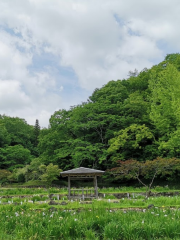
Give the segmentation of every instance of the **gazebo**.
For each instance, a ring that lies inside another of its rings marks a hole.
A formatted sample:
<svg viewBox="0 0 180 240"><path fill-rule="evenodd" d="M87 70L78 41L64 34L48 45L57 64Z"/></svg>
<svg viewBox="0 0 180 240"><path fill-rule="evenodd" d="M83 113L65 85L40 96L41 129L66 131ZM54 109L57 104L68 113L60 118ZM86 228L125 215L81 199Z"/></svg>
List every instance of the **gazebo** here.
<svg viewBox="0 0 180 240"><path fill-rule="evenodd" d="M80 168L76 168L71 170L65 171L60 173L62 177L68 177L68 199L75 198L83 198L81 199L88 198L98 198L98 193L97 180L97 176L101 176L104 172L99 170L87 168L81 167ZM94 190L84 189L85 188L79 189L71 189L71 180L87 179L91 178L92 178L94 182ZM79 193L80 191L80 195ZM90 195L89 193L90 191Z"/></svg>

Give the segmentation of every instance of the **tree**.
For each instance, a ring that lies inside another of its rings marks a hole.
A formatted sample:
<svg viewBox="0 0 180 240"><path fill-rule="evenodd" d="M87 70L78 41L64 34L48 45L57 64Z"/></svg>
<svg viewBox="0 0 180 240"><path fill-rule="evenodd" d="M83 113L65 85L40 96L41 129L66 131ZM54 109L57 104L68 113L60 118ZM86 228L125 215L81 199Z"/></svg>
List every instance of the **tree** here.
<svg viewBox="0 0 180 240"><path fill-rule="evenodd" d="M38 147L40 154L40 158L42 159L42 163L48 165L49 163L58 164L61 168L65 169L66 166L70 164L70 160L69 156L71 152L71 148L68 142L67 144L66 141L68 138L71 139L68 134L64 133L66 132L66 126L64 126L64 129L61 129L58 124L53 123L53 127L52 127L48 129L42 129L39 136L39 142Z"/></svg>
<svg viewBox="0 0 180 240"><path fill-rule="evenodd" d="M46 169L46 166L43 164L42 163L41 159L37 158L35 158L29 163L31 164L26 165L22 168L18 168L14 169L14 175L17 181L18 180L23 178L25 182L32 180L38 180L43 173L45 173ZM21 175L20 177L18 176Z"/></svg>
<svg viewBox="0 0 180 240"><path fill-rule="evenodd" d="M19 167L24 167L22 166L31 162L32 157L29 150L25 148L21 145L16 145L14 146L8 146L4 148L0 148L0 168L5 169L13 169Z"/></svg>
<svg viewBox="0 0 180 240"><path fill-rule="evenodd" d="M151 119L154 123L161 134L168 133L176 129L180 120L180 74L174 66L170 64L168 64L166 68L164 70L157 74L157 72L153 71L152 72L151 78L149 82L149 86L152 93L151 102L151 108L150 117Z"/></svg>
<svg viewBox="0 0 180 240"><path fill-rule="evenodd" d="M38 148L43 163L47 165L50 163L57 164L61 168L67 170L72 167L83 165L84 167L93 166L105 169L113 166L115 162L111 160L123 159L123 160L132 158L141 161L150 160L154 159L158 156L180 156L180 144L178 140L180 135L179 125L180 119L180 101L179 103L180 95L180 80L178 71L180 64L180 55L168 55L163 62L151 69L144 69L138 74L136 70L127 80L113 80L109 82L101 88L95 89L92 95L83 103L72 107L68 110L63 109L55 112L50 119L50 125L48 129L43 129L40 131Z"/></svg>
<svg viewBox="0 0 180 240"><path fill-rule="evenodd" d="M6 142L2 144L5 144L6 146L10 146L21 145L31 151L32 155L33 153L34 148L33 143L34 139L33 132L33 126L29 125L25 120L17 117L11 117L3 115L0 115L0 143L1 141L1 136L4 135L3 140ZM5 147L3 146L5 145L0 146L1 147Z"/></svg>
<svg viewBox="0 0 180 240"><path fill-rule="evenodd" d="M0 169L0 181L1 183L7 181L9 176L11 175L11 172L7 170L3 169Z"/></svg>
<svg viewBox="0 0 180 240"><path fill-rule="evenodd" d="M116 160L120 158L123 160L125 160L129 158L141 158L141 160L145 160L146 159L142 159L144 149L145 149L147 145L151 145L153 140L153 135L150 129L144 125L142 125L132 124L132 125L115 133L115 137L109 140L109 145L110 145L107 151L112 155L112 159L116 161Z"/></svg>
<svg viewBox="0 0 180 240"><path fill-rule="evenodd" d="M180 54L178 53L174 53L176 54L167 54L166 58L165 56L165 61L163 62L167 63L170 63L174 65L177 69L179 72L180 70Z"/></svg>
<svg viewBox="0 0 180 240"><path fill-rule="evenodd" d="M77 139L77 140L73 142L74 146L74 151L72 155L72 160L74 167L86 166L92 168L98 168L101 162L106 160L107 154L106 149L105 149L103 144L101 143L95 143L93 144L89 142L83 141L82 141L79 139Z"/></svg>
<svg viewBox="0 0 180 240"><path fill-rule="evenodd" d="M134 69L134 71L129 71L128 74L129 77L137 77L138 75L139 74L137 69Z"/></svg>
<svg viewBox="0 0 180 240"><path fill-rule="evenodd" d="M40 128L39 121L37 118L35 123L34 130L34 138L35 138L34 142L36 147L37 147L39 140L38 139L40 132Z"/></svg>
<svg viewBox="0 0 180 240"><path fill-rule="evenodd" d="M150 191L155 178L158 176L170 176L174 174L178 169L179 172L180 168L180 159L173 158L169 159L158 158L152 161L140 162L136 160L118 161L117 160L118 167L112 169L109 171L117 177L115 178L122 179L136 179L140 182L139 183L146 187L146 198L150 195ZM142 180L142 178L147 179L149 179L149 183L144 183L146 182Z"/></svg>
<svg viewBox="0 0 180 240"><path fill-rule="evenodd" d="M61 174L59 173L63 171L62 170L58 168L58 165L54 165L51 163L47 166L46 171L43 175L40 176L41 180L47 181L48 185L50 186L54 180L57 180L59 175Z"/></svg>
<svg viewBox="0 0 180 240"><path fill-rule="evenodd" d="M166 63L166 67L162 70L160 72L156 70L152 70L152 74L149 83L149 87L151 91L151 104L150 119L154 124L158 132L158 136L159 148L164 156L180 156L179 151L179 141L176 136L179 136L180 128L180 124L179 126L180 120L180 73L173 64Z"/></svg>
<svg viewBox="0 0 180 240"><path fill-rule="evenodd" d="M0 147L4 147L10 144L11 141L10 136L5 126L3 125L5 124L0 124Z"/></svg>

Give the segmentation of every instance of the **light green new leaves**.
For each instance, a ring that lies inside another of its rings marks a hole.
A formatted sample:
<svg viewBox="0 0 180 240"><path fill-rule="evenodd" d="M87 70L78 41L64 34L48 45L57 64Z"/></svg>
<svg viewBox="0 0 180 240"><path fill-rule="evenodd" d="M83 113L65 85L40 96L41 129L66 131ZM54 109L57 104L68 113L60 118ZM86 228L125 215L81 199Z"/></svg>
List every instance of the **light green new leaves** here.
<svg viewBox="0 0 180 240"><path fill-rule="evenodd" d="M163 156L169 154L169 156L174 156L174 154L178 149L180 145L179 143L180 127L180 74L176 67L170 64L167 64L166 68L162 71L157 74L156 70L152 72L151 78L149 82L149 87L152 93L151 102L151 108L150 117L160 134L159 145L160 145L159 149L163 151Z"/></svg>
<svg viewBox="0 0 180 240"><path fill-rule="evenodd" d="M125 156L122 154L120 153L127 150L128 151L130 151L136 149L140 149L142 148L144 143L149 139L153 139L153 135L150 130L149 128L144 125L142 125L132 124L131 126L119 131L120 132L115 133L115 138L112 138L109 142L110 146L108 150L109 153L113 154L117 152L119 152L119 155L120 159L124 159Z"/></svg>
<svg viewBox="0 0 180 240"><path fill-rule="evenodd" d="M173 130L177 129L177 128L180 124L180 74L174 66L170 64L168 64L166 68L158 74L157 75L156 71L152 71L151 79L150 79L149 83L149 87L152 93L151 102L151 108L150 117L161 134L168 133Z"/></svg>
<svg viewBox="0 0 180 240"><path fill-rule="evenodd" d="M46 171L44 174L40 176L41 179L48 182L49 184L49 185L53 182L51 181L57 180L57 177L61 174L59 173L63 171L62 170L58 168L58 165L54 165L51 163L47 166Z"/></svg>

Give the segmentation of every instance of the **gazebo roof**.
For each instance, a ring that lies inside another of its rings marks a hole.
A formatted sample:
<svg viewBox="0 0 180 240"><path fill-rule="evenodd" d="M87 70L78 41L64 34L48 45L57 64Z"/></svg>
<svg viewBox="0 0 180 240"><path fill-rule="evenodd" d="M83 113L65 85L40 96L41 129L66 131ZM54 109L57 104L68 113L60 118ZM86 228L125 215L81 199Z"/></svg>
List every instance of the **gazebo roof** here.
<svg viewBox="0 0 180 240"><path fill-rule="evenodd" d="M79 168L77 168L70 170L59 173L63 176L62 177L72 176L73 177L86 177L101 176L104 172L104 171L93 169L81 167Z"/></svg>

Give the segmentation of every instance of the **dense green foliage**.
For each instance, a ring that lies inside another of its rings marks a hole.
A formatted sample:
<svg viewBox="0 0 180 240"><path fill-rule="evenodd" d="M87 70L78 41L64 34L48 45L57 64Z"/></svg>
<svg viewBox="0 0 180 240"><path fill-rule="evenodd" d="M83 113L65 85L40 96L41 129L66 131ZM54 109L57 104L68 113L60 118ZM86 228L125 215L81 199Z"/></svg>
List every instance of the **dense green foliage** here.
<svg viewBox="0 0 180 240"><path fill-rule="evenodd" d="M1 114L0 119L0 168L3 169L7 168L12 170L13 168L22 167L26 164L30 163L31 160L34 156L34 148L35 146L34 141L33 130L33 126L28 125L24 119L21 119L17 117L15 118L9 117Z"/></svg>
<svg viewBox="0 0 180 240"><path fill-rule="evenodd" d="M161 157L165 158L180 157L180 59L180 54L171 54L166 56L165 60L150 69L144 69L138 74L130 74L130 78L123 80L111 81L101 88L95 90L86 102L72 107L68 110L62 109L55 112L51 117L48 129L40 129L39 121L37 119L34 127L27 124L25 120L18 118L14 118L2 115L0 117L0 169L7 169L11 171L15 168L14 174L22 170L21 174L32 173L34 177L30 177L26 174L25 181L29 179L40 179L41 175L45 174L39 165L47 165L51 163L58 166L60 169L65 170L76 167L85 167L96 168L104 170L116 167L117 160L121 160L125 161L131 159L143 162ZM39 164L33 169L31 162ZM20 170L16 168L23 168Z"/></svg>
<svg viewBox="0 0 180 240"><path fill-rule="evenodd" d="M149 70L145 69L137 75L132 75L126 80L111 81L100 89L96 89L86 102L80 105L71 107L71 110L60 110L54 113L50 119L50 128L42 131L39 140L39 149L41 154L42 160L48 163L51 162L58 164L63 170L78 166L91 167L105 169L113 167L116 160L122 160L135 159L139 161L153 160L158 157L179 157L179 146L180 142L178 141L180 132L179 128L180 118L179 112L180 90L180 75L179 70L180 54L171 54L166 57L165 61L153 67Z"/></svg>

